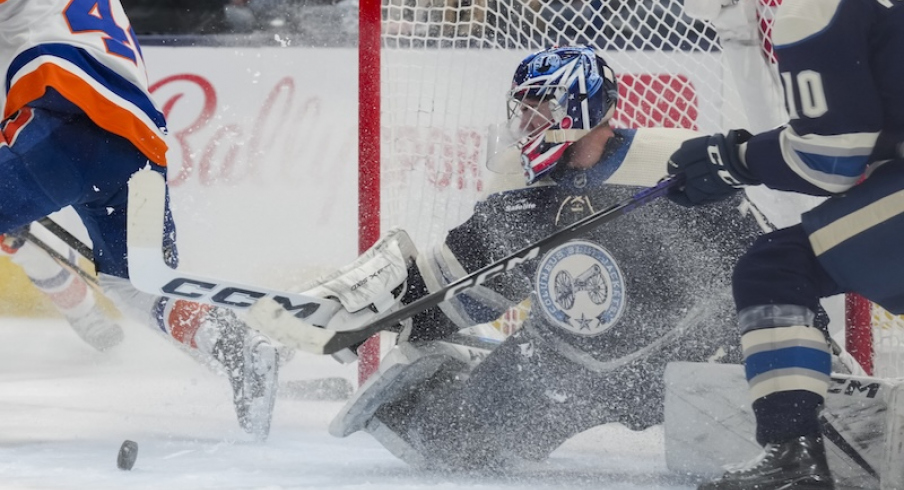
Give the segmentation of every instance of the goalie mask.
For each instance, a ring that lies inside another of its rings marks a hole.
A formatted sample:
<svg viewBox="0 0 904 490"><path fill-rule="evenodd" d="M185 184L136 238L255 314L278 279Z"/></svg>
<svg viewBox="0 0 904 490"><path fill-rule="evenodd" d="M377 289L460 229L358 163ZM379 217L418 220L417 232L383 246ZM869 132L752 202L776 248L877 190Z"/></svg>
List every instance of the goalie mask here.
<svg viewBox="0 0 904 490"><path fill-rule="evenodd" d="M552 170L567 148L597 125L610 119L615 111L618 92L614 73L604 60L589 47L575 46L548 49L531 54L520 63L513 78L512 89L508 95L508 126L516 139L527 184L531 184L544 177Z"/></svg>

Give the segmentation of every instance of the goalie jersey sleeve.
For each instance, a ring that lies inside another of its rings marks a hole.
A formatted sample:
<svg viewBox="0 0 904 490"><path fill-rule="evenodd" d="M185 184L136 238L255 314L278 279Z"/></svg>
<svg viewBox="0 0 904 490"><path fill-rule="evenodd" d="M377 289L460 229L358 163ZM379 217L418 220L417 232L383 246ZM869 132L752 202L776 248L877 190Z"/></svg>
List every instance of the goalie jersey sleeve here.
<svg viewBox="0 0 904 490"><path fill-rule="evenodd" d="M904 3L890 0L797 0L785 3L778 9L773 37L787 108L791 118L788 125L756 136L748 142L744 156L751 171L769 187L818 195L828 195L844 192L859 181L872 161L894 158L897 145L904 141L904 91L900 88L904 73L904 65L899 61L904 53Z"/></svg>
<svg viewBox="0 0 904 490"><path fill-rule="evenodd" d="M3 33L0 54L5 73L2 97L3 119L8 118L24 107L43 98L42 104L52 104L52 99L44 98L49 92L55 92L84 112L97 126L127 139L151 161L165 166L164 117L148 94L148 85L144 62L134 33L119 1L65 0L0 0L0 27Z"/></svg>

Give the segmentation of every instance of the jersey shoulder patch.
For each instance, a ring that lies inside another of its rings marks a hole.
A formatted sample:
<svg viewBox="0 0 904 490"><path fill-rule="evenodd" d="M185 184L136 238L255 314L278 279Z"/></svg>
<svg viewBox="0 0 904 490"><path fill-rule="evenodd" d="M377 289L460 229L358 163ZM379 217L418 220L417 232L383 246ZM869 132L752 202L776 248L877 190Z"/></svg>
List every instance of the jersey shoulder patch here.
<svg viewBox="0 0 904 490"><path fill-rule="evenodd" d="M785 2L777 10L772 39L774 45L778 48L801 41L817 34L829 27L839 10L841 0L799 0L792 2Z"/></svg>

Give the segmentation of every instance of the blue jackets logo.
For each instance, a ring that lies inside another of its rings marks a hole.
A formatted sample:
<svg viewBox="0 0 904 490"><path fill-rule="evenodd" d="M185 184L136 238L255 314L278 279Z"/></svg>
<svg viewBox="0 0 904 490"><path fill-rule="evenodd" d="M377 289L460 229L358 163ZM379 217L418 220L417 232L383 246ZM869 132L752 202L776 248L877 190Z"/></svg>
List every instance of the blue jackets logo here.
<svg viewBox="0 0 904 490"><path fill-rule="evenodd" d="M536 289L541 308L551 322L573 334L590 337L600 335L617 323L626 306L624 277L615 260L607 250L595 243L584 241L572 241L550 251L541 259L536 278Z"/></svg>

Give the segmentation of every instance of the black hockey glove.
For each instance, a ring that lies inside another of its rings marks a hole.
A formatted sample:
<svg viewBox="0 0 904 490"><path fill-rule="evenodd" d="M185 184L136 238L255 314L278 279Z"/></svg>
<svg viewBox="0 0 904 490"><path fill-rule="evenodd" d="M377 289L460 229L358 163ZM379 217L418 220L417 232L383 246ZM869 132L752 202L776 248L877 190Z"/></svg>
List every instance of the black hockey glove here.
<svg viewBox="0 0 904 490"><path fill-rule="evenodd" d="M745 130L733 130L725 135L719 134L686 140L673 154L668 163L668 173L672 175L685 174L685 183L683 187L671 190L667 195L670 200L682 206L688 207L722 200L730 196L742 187L748 185L755 185L760 183L741 162L738 147L753 136Z"/></svg>

